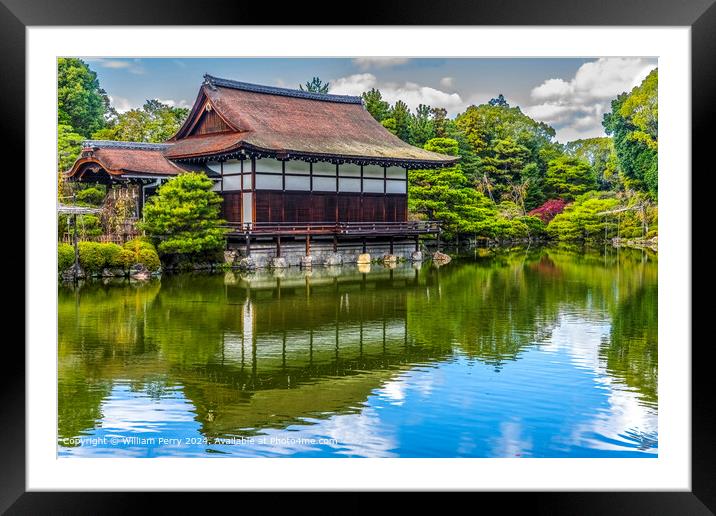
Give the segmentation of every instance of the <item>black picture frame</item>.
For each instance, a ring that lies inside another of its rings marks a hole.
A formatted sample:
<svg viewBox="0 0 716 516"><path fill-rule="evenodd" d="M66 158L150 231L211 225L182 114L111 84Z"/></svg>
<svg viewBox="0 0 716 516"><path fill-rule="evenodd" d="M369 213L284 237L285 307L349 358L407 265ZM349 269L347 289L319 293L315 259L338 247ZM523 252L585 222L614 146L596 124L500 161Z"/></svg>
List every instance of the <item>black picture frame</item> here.
<svg viewBox="0 0 716 516"><path fill-rule="evenodd" d="M486 2L461 1L448 3L428 2L364 4L307 3L243 3L219 0L209 3L174 0L124 0L120 2L105 0L0 0L0 34L4 77L0 82L4 137L2 141L8 157L6 161L16 170L24 170L25 107L28 100L25 93L25 27L39 25L251 25L258 24L362 25L412 25L691 26L692 107L692 152L693 170L710 171L706 165L710 147L707 141L716 111L716 0L601 0L543 0L536 2L509 0ZM716 448L713 394L716 388L709 360L710 340L692 340L692 491L686 492L502 493L485 493L480 496L504 503L504 497L524 505L533 514L712 514L716 509ZM25 351L8 339L5 351L0 408L0 441L2 448L0 475L0 510L9 514L84 513L123 514L147 508L147 499L134 493L25 492ZM160 493L163 512L169 513L173 505L187 511L187 498L179 493ZM18 198L17 174L13 174L13 188ZM699 306L693 297L692 306L697 312Z"/></svg>

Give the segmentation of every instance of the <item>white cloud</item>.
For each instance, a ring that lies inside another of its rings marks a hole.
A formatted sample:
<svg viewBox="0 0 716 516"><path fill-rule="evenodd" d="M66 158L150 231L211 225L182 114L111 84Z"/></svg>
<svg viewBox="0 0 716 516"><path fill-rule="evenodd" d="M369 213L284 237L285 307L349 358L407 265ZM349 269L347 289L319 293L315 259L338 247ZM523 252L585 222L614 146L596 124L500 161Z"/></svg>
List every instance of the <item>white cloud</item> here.
<svg viewBox="0 0 716 516"><path fill-rule="evenodd" d="M117 69L129 68L132 64L128 62L124 61L116 60L111 60L107 59L102 61L101 66L106 68Z"/></svg>
<svg viewBox="0 0 716 516"><path fill-rule="evenodd" d="M611 110L610 101L623 92L627 92L640 83L656 65L653 61L643 58L601 58L582 65L571 79L551 78L532 89L531 98L535 103L522 109L529 116L553 126L557 132L557 139L564 142L580 138L586 138L605 135L601 123L603 114Z"/></svg>
<svg viewBox="0 0 716 516"><path fill-rule="evenodd" d="M109 69L120 69L128 71L129 73L142 75L146 72L141 65L141 60L136 58L129 60L125 59L105 58L86 58L85 62Z"/></svg>
<svg viewBox="0 0 716 516"><path fill-rule="evenodd" d="M544 100L557 99L564 95L570 94L572 88L570 84L561 79L549 79L541 85L533 89L531 93L532 98L539 100Z"/></svg>
<svg viewBox="0 0 716 516"><path fill-rule="evenodd" d="M379 81L376 76L370 73L360 73L330 81L330 93L349 95L358 95L372 88L378 88L381 92L383 99L392 104L399 100L404 101L413 110L421 103L436 107L444 107L451 116L463 110L467 105L458 93L450 93L428 86L421 85L413 82L397 83Z"/></svg>
<svg viewBox="0 0 716 516"><path fill-rule="evenodd" d="M449 89L453 87L454 79L453 77L444 77L440 79L440 85L445 88Z"/></svg>
<svg viewBox="0 0 716 516"><path fill-rule="evenodd" d="M402 65L408 63L411 59L402 57L362 57L353 59L353 64L362 70L367 70L373 68L387 68Z"/></svg>
<svg viewBox="0 0 716 516"><path fill-rule="evenodd" d="M178 101L178 102L172 99L157 99L158 101L171 107L178 107L182 108L191 107L185 99L182 99Z"/></svg>
<svg viewBox="0 0 716 516"><path fill-rule="evenodd" d="M123 97L109 95L110 104L115 108L117 112L122 113L129 111L139 106L133 106L129 100Z"/></svg>
<svg viewBox="0 0 716 516"><path fill-rule="evenodd" d="M377 79L373 74L367 73L362 73L340 78L330 81L330 93L346 95L358 95L377 86Z"/></svg>

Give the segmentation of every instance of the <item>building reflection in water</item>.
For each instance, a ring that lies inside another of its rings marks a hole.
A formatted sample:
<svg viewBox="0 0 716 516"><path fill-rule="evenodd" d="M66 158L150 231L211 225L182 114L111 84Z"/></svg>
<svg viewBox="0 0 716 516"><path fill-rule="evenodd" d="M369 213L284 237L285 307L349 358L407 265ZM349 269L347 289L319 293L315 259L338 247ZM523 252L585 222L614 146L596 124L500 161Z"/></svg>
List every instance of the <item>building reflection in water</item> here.
<svg viewBox="0 0 716 516"><path fill-rule="evenodd" d="M59 289L59 438L114 432L194 433L209 439L263 435L311 423L318 432L368 423L373 434L384 433L379 448L387 456L392 446L415 447L406 436L396 437L403 423L388 425L375 403L386 403L402 422L438 417L423 434L455 433L458 454L485 456L519 448L516 443L498 444L496 432L509 436L523 426L508 415L516 412L527 418L548 406L549 416L567 426L566 386L595 406L591 417L586 405L565 436L544 438L560 450L575 446L610 449L621 446L601 437L636 432L642 448L656 445L656 263L602 257L577 263L557 252L524 257L491 259L489 263L451 264L450 268L416 267L326 268L240 274L166 276L150 284L85 285L77 289ZM534 436L524 439L523 453L540 451ZM533 376L541 381L521 392ZM359 444L344 444L360 455ZM481 431L486 444L476 444ZM569 339L561 337L569 326ZM585 341L580 335L597 335Z"/></svg>

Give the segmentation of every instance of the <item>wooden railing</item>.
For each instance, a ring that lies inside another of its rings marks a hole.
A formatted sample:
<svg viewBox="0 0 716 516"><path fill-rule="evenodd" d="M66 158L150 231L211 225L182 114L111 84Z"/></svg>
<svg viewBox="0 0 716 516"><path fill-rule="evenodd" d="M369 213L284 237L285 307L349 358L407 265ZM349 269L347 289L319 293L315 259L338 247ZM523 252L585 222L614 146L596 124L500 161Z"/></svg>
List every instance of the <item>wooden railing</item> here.
<svg viewBox="0 0 716 516"><path fill-rule="evenodd" d="M428 234L436 234L440 232L440 227L438 221L406 221L402 222L333 222L267 223L263 222L251 223L228 223L224 226L229 229L229 234L250 236L273 235L334 235L359 236L384 235L388 236Z"/></svg>

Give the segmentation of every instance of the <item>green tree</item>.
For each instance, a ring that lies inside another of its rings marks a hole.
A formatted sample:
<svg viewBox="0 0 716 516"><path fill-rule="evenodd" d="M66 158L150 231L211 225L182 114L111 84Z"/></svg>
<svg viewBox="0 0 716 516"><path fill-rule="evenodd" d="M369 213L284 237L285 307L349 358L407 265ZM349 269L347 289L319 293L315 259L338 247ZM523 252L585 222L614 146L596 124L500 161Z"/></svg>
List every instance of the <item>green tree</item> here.
<svg viewBox="0 0 716 516"><path fill-rule="evenodd" d="M433 130L435 137L447 137L447 127L448 123L447 118L447 110L444 108L430 108L430 115L432 120Z"/></svg>
<svg viewBox="0 0 716 516"><path fill-rule="evenodd" d="M658 72L654 68L640 85L634 88L626 98L620 108L620 115L630 121L635 127L630 136L632 140L641 142L654 151L658 151Z"/></svg>
<svg viewBox="0 0 716 516"><path fill-rule="evenodd" d="M482 194L475 190L461 170L460 164L452 167L436 170L410 170L409 175L409 208L412 213L421 215L427 219L441 221L446 238L451 239L466 236L492 236L493 221L497 214L494 204ZM424 149L455 156L458 148L457 141L446 138L436 138L426 142Z"/></svg>
<svg viewBox="0 0 716 516"><path fill-rule="evenodd" d="M530 150L509 137L505 139L497 139L486 151L480 165L481 175L477 180L477 185L482 192L486 192L488 196L497 202L512 194L514 185L521 182L521 174L530 156Z"/></svg>
<svg viewBox="0 0 716 516"><path fill-rule="evenodd" d="M76 133L71 126L64 124L59 124L57 129L58 137L58 171L63 172L68 170L72 165L80 154L82 146L82 142L85 138L80 134Z"/></svg>
<svg viewBox="0 0 716 516"><path fill-rule="evenodd" d="M595 137L597 138L582 139L573 141L566 144L565 151L568 155L589 163L592 167L594 176L598 184L599 190L613 190L618 188L620 184L619 179L620 172L617 158L612 138L606 137Z"/></svg>
<svg viewBox="0 0 716 516"><path fill-rule="evenodd" d="M459 146L456 140L449 138L432 138L423 145L424 149L433 152L454 156L458 155Z"/></svg>
<svg viewBox="0 0 716 516"><path fill-rule="evenodd" d="M305 90L303 85L299 85L300 91L305 91L317 93L328 93L330 85L330 83L323 83L319 77L314 77L309 81L305 82Z"/></svg>
<svg viewBox="0 0 716 516"><path fill-rule="evenodd" d="M161 143L165 141L175 134L187 116L189 111L187 108L172 107L157 100L149 100L139 109L134 109L118 115L109 125L93 134L93 138L97 139Z"/></svg>
<svg viewBox="0 0 716 516"><path fill-rule="evenodd" d="M363 93L362 96L363 102L366 109L373 117L376 121L381 122L388 117L390 107L388 102L382 99L382 95L379 89L373 88L371 90Z"/></svg>
<svg viewBox="0 0 716 516"><path fill-rule="evenodd" d="M596 182L594 178L592 167L586 162L570 156L562 156L549 162L547 172L545 178L545 183L551 195L560 197L566 200L572 200L576 197L588 191L596 188Z"/></svg>
<svg viewBox="0 0 716 516"><path fill-rule="evenodd" d="M426 142L435 136L434 126L431 117L431 110L430 106L421 104L417 107L415 115L412 115L409 120L409 130L410 134L409 139L411 144L422 147Z"/></svg>
<svg viewBox="0 0 716 516"><path fill-rule="evenodd" d="M603 125L607 134L613 136L615 150L627 187L648 191L655 199L658 192L658 81L658 73L655 68L641 84L628 93L623 93L611 102L612 112L604 114Z"/></svg>
<svg viewBox="0 0 716 516"><path fill-rule="evenodd" d="M58 124L72 127L74 132L87 138L105 125L105 115L110 112L110 106L109 99L106 93L100 86L96 73L81 59L73 58L58 58Z"/></svg>
<svg viewBox="0 0 716 516"><path fill-rule="evenodd" d="M499 94L497 98L492 98L488 103L489 105L494 106L504 107L508 108L510 106L509 105L503 95L504 94Z"/></svg>
<svg viewBox="0 0 716 516"><path fill-rule="evenodd" d="M389 117L381 121L381 125L394 135L397 135L397 127L396 120L393 118Z"/></svg>
<svg viewBox="0 0 716 516"><path fill-rule="evenodd" d="M526 185L526 190L524 198L524 207L527 212L542 205L547 199L545 192L544 177L545 175L536 163L532 163L526 164L522 171L522 180Z"/></svg>
<svg viewBox="0 0 716 516"><path fill-rule="evenodd" d="M561 145L554 141L555 131L550 126L534 120L522 113L519 107L511 107L500 102L498 97L494 103L468 107L465 112L457 116L453 126L448 129L449 136L455 138L461 145L460 154L464 161L465 173L477 184L485 181L485 172L479 164L488 158L488 166L495 165L489 161L495 158L496 152L495 147L501 140L508 140L528 149L530 155L523 161L523 166L533 163L537 166L539 175L545 175L548 161L562 154ZM528 197L527 202L536 202Z"/></svg>
<svg viewBox="0 0 716 516"><path fill-rule="evenodd" d="M492 142L496 140L510 138L530 149L532 159L536 161L539 159L538 153L540 149L553 143L555 133L554 129L544 123L535 121L523 113L520 108L497 104L496 105L484 104L477 106L471 106L456 118L456 123L458 127L466 136L468 140L474 147L476 152L481 152L491 146Z"/></svg>
<svg viewBox="0 0 716 516"><path fill-rule="evenodd" d="M616 237L616 225L612 217L606 216L605 212L615 209L620 202L614 198L599 196L595 191L579 197L552 220L547 227L548 234L552 237L567 242L600 242L607 238Z"/></svg>
<svg viewBox="0 0 716 516"><path fill-rule="evenodd" d="M213 183L204 173L184 173L170 180L158 189L158 194L150 198L144 209L144 221L139 225L157 244L159 252L163 255L185 255L197 258L206 257L223 249L225 242L225 230L219 226L225 221L219 219L221 201L221 197L211 190Z"/></svg>
<svg viewBox="0 0 716 516"><path fill-rule="evenodd" d="M402 140L410 143L411 133L410 129L411 125L411 113L406 103L400 100L398 100L391 109L389 113L389 118L383 121L385 122L391 118L393 121L395 134ZM387 125L386 127L390 129Z"/></svg>

